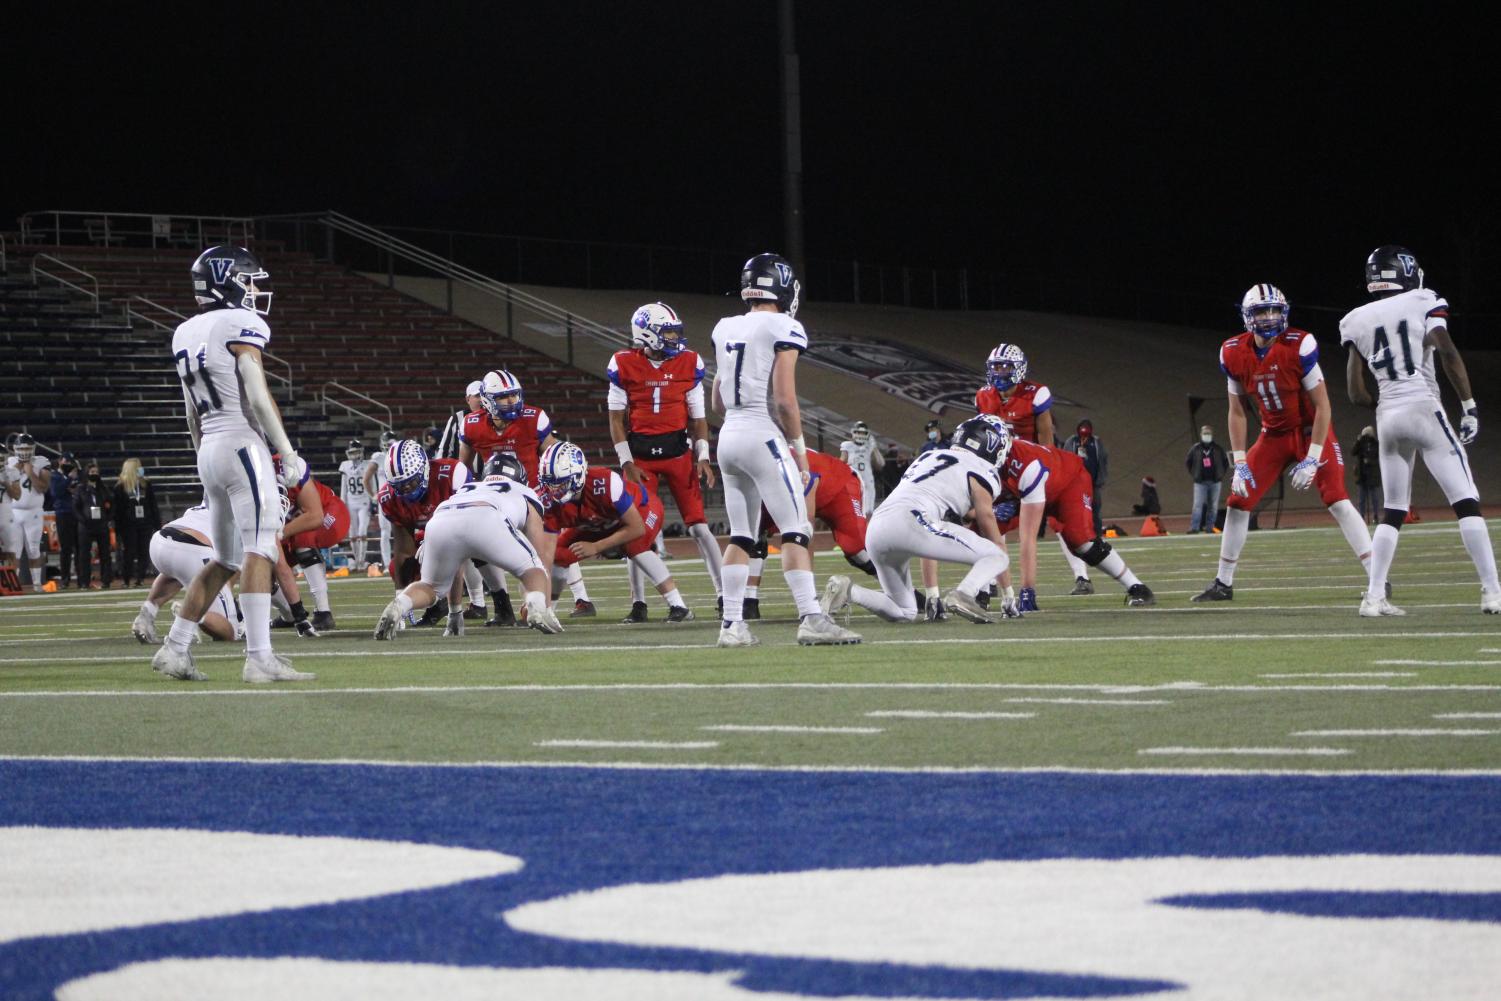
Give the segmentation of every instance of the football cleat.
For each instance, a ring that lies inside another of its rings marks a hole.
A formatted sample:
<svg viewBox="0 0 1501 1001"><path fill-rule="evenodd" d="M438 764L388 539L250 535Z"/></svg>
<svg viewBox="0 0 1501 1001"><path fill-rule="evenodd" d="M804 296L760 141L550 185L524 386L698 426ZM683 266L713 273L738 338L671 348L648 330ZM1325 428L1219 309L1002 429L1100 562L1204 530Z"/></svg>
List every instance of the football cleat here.
<svg viewBox="0 0 1501 1001"><path fill-rule="evenodd" d="M738 621L727 625L722 624L717 643L718 647L746 647L758 645L760 641L749 629L744 621Z"/></svg>
<svg viewBox="0 0 1501 1001"><path fill-rule="evenodd" d="M1367 592L1362 599L1358 614L1362 617L1378 618L1384 616L1405 616L1405 611L1391 604L1386 598L1378 596L1374 597Z"/></svg>
<svg viewBox="0 0 1501 1001"><path fill-rule="evenodd" d="M289 659L275 653L268 652L257 655L247 655L242 672L243 681L255 684L278 682L312 681L316 679L316 674L294 670Z"/></svg>
<svg viewBox="0 0 1501 1001"><path fill-rule="evenodd" d="M393 598L384 608L379 618L373 634L375 640L392 640L398 631L404 614L397 603Z"/></svg>
<svg viewBox="0 0 1501 1001"><path fill-rule="evenodd" d="M641 601L637 601L632 603L631 609L627 616L621 620L622 624L628 624L643 623L648 621L648 607L646 603Z"/></svg>
<svg viewBox="0 0 1501 1001"><path fill-rule="evenodd" d="M1082 596L1095 594L1091 579L1081 576L1076 578L1074 588L1068 593L1072 596Z"/></svg>
<svg viewBox="0 0 1501 1001"><path fill-rule="evenodd" d="M671 606L667 618L668 623L674 623L692 621L695 617L693 611L688 606L682 605Z"/></svg>
<svg viewBox="0 0 1501 1001"><path fill-rule="evenodd" d="M928 622L940 622L949 620L949 613L942 600L938 598L927 601L924 613Z"/></svg>
<svg viewBox="0 0 1501 1001"><path fill-rule="evenodd" d="M464 617L462 613L458 614L451 614L447 619L443 635L446 637L453 636L463 636L465 632Z"/></svg>
<svg viewBox="0 0 1501 1001"><path fill-rule="evenodd" d="M1154 594L1147 585L1139 582L1130 587L1127 592L1125 603L1128 607L1146 607L1156 605L1156 600Z"/></svg>
<svg viewBox="0 0 1501 1001"><path fill-rule="evenodd" d="M821 645L851 645L861 643L862 637L858 634L840 626L830 617L820 612L805 617L800 624L797 633L797 641L800 646Z"/></svg>
<svg viewBox="0 0 1501 1001"><path fill-rule="evenodd" d="M484 606L471 603L467 606L462 614L465 620L474 620L483 621L487 619L487 611Z"/></svg>
<svg viewBox="0 0 1501 1001"><path fill-rule="evenodd" d="M1501 591L1493 592L1486 592L1482 589L1482 594L1481 609L1484 614L1501 614Z"/></svg>
<svg viewBox="0 0 1501 1001"><path fill-rule="evenodd" d="M1206 602L1229 601L1233 600L1233 586L1223 583L1217 577L1210 586L1190 600L1194 602Z"/></svg>
<svg viewBox="0 0 1501 1001"><path fill-rule="evenodd" d="M422 627L436 626L440 621L446 621L449 611L447 597L439 597L435 603L424 611L414 625Z"/></svg>
<svg viewBox="0 0 1501 1001"><path fill-rule="evenodd" d="M319 634L312 620L307 619L303 619L296 622L295 624L298 635L302 638L317 638Z"/></svg>
<svg viewBox="0 0 1501 1001"><path fill-rule="evenodd" d="M991 602L993 596L987 591L981 591L976 594L975 601L982 609L989 610Z"/></svg>
<svg viewBox="0 0 1501 1001"><path fill-rule="evenodd" d="M495 608L494 615L484 623L486 627L513 627L517 625L517 619L508 592L491 593Z"/></svg>
<svg viewBox="0 0 1501 1001"><path fill-rule="evenodd" d="M1041 612L1037 602L1035 588L1029 587L1024 587L1019 590L1017 597L1018 609L1023 612Z"/></svg>
<svg viewBox="0 0 1501 1001"><path fill-rule="evenodd" d="M761 616L758 597L747 597L743 599L742 621L753 621L760 620Z"/></svg>
<svg viewBox="0 0 1501 1001"><path fill-rule="evenodd" d="M570 613L570 618L580 618L595 617L597 614L597 609L593 602L585 599L577 599L573 609Z"/></svg>
<svg viewBox="0 0 1501 1001"><path fill-rule="evenodd" d="M833 615L846 610L850 603L851 581L847 575L830 575L819 603L821 610L825 615Z"/></svg>
<svg viewBox="0 0 1501 1001"><path fill-rule="evenodd" d="M174 679L188 681L204 681L208 678L196 668L191 652L179 653L169 645L163 645L156 652L152 660L152 666L154 670Z"/></svg>
<svg viewBox="0 0 1501 1001"><path fill-rule="evenodd" d="M336 629L335 623L331 611L315 611L311 619L312 625L319 633L332 631Z"/></svg>
<svg viewBox="0 0 1501 1001"><path fill-rule="evenodd" d="M554 635L562 633L564 629L553 610L544 604L535 610L528 610L526 625L549 635Z"/></svg>
<svg viewBox="0 0 1501 1001"><path fill-rule="evenodd" d="M143 608L135 618L132 624L132 634L140 643L153 645L159 642L155 627L155 618Z"/></svg>
<svg viewBox="0 0 1501 1001"><path fill-rule="evenodd" d="M975 596L968 595L956 588L948 592L942 599L944 607L963 618L975 623L986 624L994 622L993 618L977 600Z"/></svg>

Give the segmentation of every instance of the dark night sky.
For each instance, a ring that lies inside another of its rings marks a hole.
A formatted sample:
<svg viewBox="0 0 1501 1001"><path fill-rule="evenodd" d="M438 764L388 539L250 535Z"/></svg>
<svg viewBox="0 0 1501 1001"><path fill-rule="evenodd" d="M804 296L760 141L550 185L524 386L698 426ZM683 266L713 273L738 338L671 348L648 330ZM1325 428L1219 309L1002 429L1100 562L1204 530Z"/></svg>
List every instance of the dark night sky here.
<svg viewBox="0 0 1501 1001"><path fill-rule="evenodd" d="M1351 304L1360 298L1360 263L1375 244L1401 241L1416 250L1439 288L1471 310L1501 311L1494 285L1498 199L1481 143L1496 133L1490 45L1478 24L1426 18L1416 9L1088 3L898 5L798 0L798 46L802 60L807 251L811 258L1036 270L1238 295L1251 282L1273 279L1301 302ZM372 222L755 251L780 244L781 186L775 2L404 5L360 13L295 13L270 5L227 5L174 15L135 5L98 12L69 5L6 27L12 101L0 218L43 208L241 214L335 208Z"/></svg>

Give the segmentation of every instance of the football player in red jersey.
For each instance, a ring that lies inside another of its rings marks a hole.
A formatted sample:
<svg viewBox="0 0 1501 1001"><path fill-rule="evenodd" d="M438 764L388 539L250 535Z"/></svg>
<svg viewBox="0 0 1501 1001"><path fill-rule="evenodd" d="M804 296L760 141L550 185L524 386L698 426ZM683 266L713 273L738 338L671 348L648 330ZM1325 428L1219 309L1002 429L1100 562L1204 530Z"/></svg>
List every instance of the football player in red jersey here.
<svg viewBox="0 0 1501 1001"><path fill-rule="evenodd" d="M542 555L554 572L554 590L561 589L556 572L577 565L580 560L622 552L646 574L669 605L668 622L690 621L694 617L681 596L665 564L652 548L663 523L662 503L646 483L629 482L610 468L589 466L581 449L568 441L549 446L540 459L538 492L544 506L545 545Z"/></svg>
<svg viewBox="0 0 1501 1001"><path fill-rule="evenodd" d="M1101 568L1125 587L1127 606L1142 607L1155 604L1154 594L1130 570L1119 555L1094 530L1092 480L1081 458L1073 453L1031 442L1013 440L1003 453L999 469L1002 491L993 509L1002 534L1016 527L1020 538L1021 584L1018 607L1035 609L1037 534L1045 516L1052 520L1061 539L1087 565Z"/></svg>
<svg viewBox="0 0 1501 1001"><path fill-rule="evenodd" d="M722 594L720 549L706 522L700 478L712 489L716 479L709 458L709 436L703 388L704 365L699 355L686 347L683 322L670 307L660 301L638 307L631 320L632 348L614 353L605 373L610 383L607 402L611 436L624 477L641 484L644 471L656 474L656 490L670 489L689 535L693 537L718 595ZM632 563L632 591L635 596L642 586Z"/></svg>
<svg viewBox="0 0 1501 1001"><path fill-rule="evenodd" d="M396 591L400 591L420 577L420 566L415 554L422 532L437 506L471 479L469 468L456 459L429 459L420 442L412 438L393 442L384 457L386 481L378 492L378 505L392 524L392 549L391 574ZM422 619L425 624L432 624L447 615L447 601L439 600Z"/></svg>
<svg viewBox="0 0 1501 1001"><path fill-rule="evenodd" d="M319 550L337 545L348 533L350 515L347 507L333 490L312 478L307 463L300 463L300 478L295 482L290 480L278 454L272 456L276 473L291 502L291 511L282 528L282 548L288 563L301 567L315 604L312 626L317 631L332 631L335 627L328 596L325 567Z"/></svg>
<svg viewBox="0 0 1501 1001"><path fill-rule="evenodd" d="M1010 425L1015 439L1050 446L1055 445L1054 424L1052 412L1053 398L1048 387L1027 378L1028 366L1025 354L1018 345L1001 343L989 354L986 365L986 385L976 392L975 405L978 412L999 417ZM1087 564L1078 558L1063 538L1060 525L1050 521L1064 556L1075 578L1072 595L1093 594ZM1033 600L1022 602L1022 611L1036 611L1034 594Z"/></svg>
<svg viewBox="0 0 1501 1001"><path fill-rule="evenodd" d="M875 567L865 550L867 516L863 509L863 485L853 469L845 461L808 448L809 479L804 491L810 522L817 518L831 531L835 542L850 564L874 577ZM745 599L744 618L749 620L760 619L758 590L766 556L766 531L776 526L763 505L760 539L751 560Z"/></svg>
<svg viewBox="0 0 1501 1001"><path fill-rule="evenodd" d="M1345 489L1343 458L1332 428L1332 408L1318 360L1318 346L1312 334L1288 326L1289 304L1284 294L1272 284L1257 284L1244 293L1241 311L1246 330L1222 343L1219 364L1227 379L1229 433L1234 471L1222 539L1218 572L1212 584L1192 600L1196 602L1232 600L1236 566L1249 529L1250 514L1267 489L1291 466L1293 488L1304 491L1313 485L1367 572L1372 550L1368 530ZM1247 399L1254 401L1262 428L1254 444L1247 450Z"/></svg>

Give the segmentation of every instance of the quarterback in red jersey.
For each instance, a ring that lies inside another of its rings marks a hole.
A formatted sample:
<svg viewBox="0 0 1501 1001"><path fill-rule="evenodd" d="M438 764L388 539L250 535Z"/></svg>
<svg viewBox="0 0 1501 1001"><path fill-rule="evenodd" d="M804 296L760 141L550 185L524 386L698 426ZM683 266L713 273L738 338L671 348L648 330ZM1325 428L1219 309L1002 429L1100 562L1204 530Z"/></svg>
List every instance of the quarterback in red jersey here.
<svg viewBox="0 0 1501 1001"><path fill-rule="evenodd" d="M640 484L647 472L655 475L660 492L663 482L672 494L689 536L693 536L717 593L721 593L721 552L707 525L700 479L711 488L716 478L709 460L709 436L703 389L704 365L699 355L686 347L683 322L671 307L659 301L641 306L631 317L632 348L614 353L605 372L609 381L607 404L611 435L624 477ZM640 587L633 575L633 592Z"/></svg>
<svg viewBox="0 0 1501 1001"><path fill-rule="evenodd" d="M1229 403L1228 424L1234 469L1223 534L1217 576L1211 585L1192 599L1196 602L1233 600L1233 578L1248 531L1251 511L1286 469L1292 468L1291 486L1301 491L1314 486L1364 568L1368 570L1372 544L1367 527L1347 495L1341 450L1332 429L1332 408L1318 360L1318 344L1310 333L1287 326L1290 307L1286 296L1272 284L1257 284L1245 293L1240 311L1246 330L1222 343L1219 363L1226 377ZM1247 400L1254 403L1262 427L1254 444L1247 450Z"/></svg>
<svg viewBox="0 0 1501 1001"><path fill-rule="evenodd" d="M325 565L320 550L340 544L348 533L350 518L347 506L330 488L312 478L308 464L300 462L300 475L294 482L283 467L279 455L273 455L273 464L282 486L286 491L291 507L282 529L282 549L287 563L301 568L315 603L312 627L319 632L334 630L335 625L328 596Z"/></svg>
<svg viewBox="0 0 1501 1001"><path fill-rule="evenodd" d="M391 573L396 590L402 590L421 574L415 554L419 536L438 505L450 497L457 488L471 480L469 469L456 459L429 459L420 442L412 438L392 443L384 458L386 479L378 494L378 506L393 526Z"/></svg>
<svg viewBox="0 0 1501 1001"><path fill-rule="evenodd" d="M663 561L653 550L653 543L662 529L663 513L661 501L646 483L631 483L610 468L589 466L581 449L569 442L559 442L548 448L540 458L538 493L544 505L545 546L541 555L553 572L555 593L561 590L560 572L594 556L609 557L619 551L649 577L669 606L668 622L688 621L693 618Z"/></svg>
<svg viewBox="0 0 1501 1001"><path fill-rule="evenodd" d="M1012 440L1003 449L998 467L1002 490L993 509L1002 534L1016 527L1020 536L1022 589L1019 595L1020 608L1035 610L1036 562L1037 535L1044 516L1051 518L1063 543L1085 564L1102 569L1126 588L1126 604L1135 608L1156 604L1152 591L1133 574L1121 558L1095 531L1093 513L1093 482L1081 458L1074 453L1031 442Z"/></svg>
<svg viewBox="0 0 1501 1001"><path fill-rule="evenodd" d="M543 409L524 405L521 382L507 370L487 372L482 380L479 394L481 408L465 415L460 431L459 462L472 470L476 455L482 465L497 451L509 451L521 461L527 473L529 485L535 488L538 483L538 461L540 452L554 442L552 422Z"/></svg>

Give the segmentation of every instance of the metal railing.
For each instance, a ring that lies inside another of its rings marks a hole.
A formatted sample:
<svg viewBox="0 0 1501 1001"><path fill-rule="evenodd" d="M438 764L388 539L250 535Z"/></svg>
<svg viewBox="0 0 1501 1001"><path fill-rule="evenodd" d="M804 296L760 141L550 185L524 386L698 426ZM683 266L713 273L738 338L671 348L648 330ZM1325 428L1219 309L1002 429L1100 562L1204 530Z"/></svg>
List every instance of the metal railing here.
<svg viewBox="0 0 1501 1001"><path fill-rule="evenodd" d="M124 309L126 321L139 320L166 332L175 332L177 325L186 320L186 316L168 307L140 295L132 295L125 303ZM261 353L262 359L280 366L286 370L284 374L262 367L266 375L286 386L289 400L295 400L295 385L292 375L292 367L289 361L263 349ZM138 302L175 318L178 323L168 323L140 311L131 304Z"/></svg>
<svg viewBox="0 0 1501 1001"><path fill-rule="evenodd" d="M50 243L60 246L66 243L84 242L97 246L169 246L202 248L216 242L248 243L254 234L254 222L248 217L78 211L74 210L44 210L26 213L19 218L22 243Z"/></svg>
<svg viewBox="0 0 1501 1001"><path fill-rule="evenodd" d="M93 275L73 265L47 254L37 254L33 259L31 269L32 280L36 284L38 277L44 277L88 296L94 301L95 313L100 312L101 306L98 281ZM43 260L89 281L93 285L92 289L81 286L57 274L52 273L40 265Z"/></svg>
<svg viewBox="0 0 1501 1001"><path fill-rule="evenodd" d="M382 430L390 431L394 429L394 413L392 408L369 396L335 381L331 381L323 384L318 393L320 412L326 417L330 406L335 406L351 414L374 423ZM379 418L356 407L337 399L332 398L327 394L330 387L364 401L386 412L386 418L383 423Z"/></svg>

